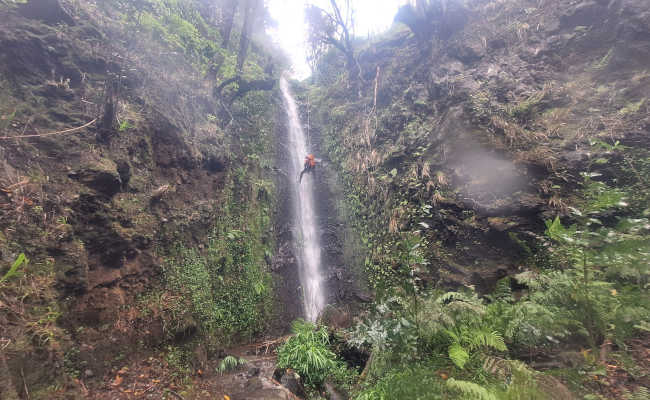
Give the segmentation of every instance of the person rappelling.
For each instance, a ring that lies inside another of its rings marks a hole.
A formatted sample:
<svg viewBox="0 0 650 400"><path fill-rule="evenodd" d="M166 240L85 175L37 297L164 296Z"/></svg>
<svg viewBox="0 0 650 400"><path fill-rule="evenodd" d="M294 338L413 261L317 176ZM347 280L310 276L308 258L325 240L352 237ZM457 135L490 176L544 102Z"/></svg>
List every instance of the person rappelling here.
<svg viewBox="0 0 650 400"><path fill-rule="evenodd" d="M300 183L302 180L303 175L307 172L307 173L312 172L315 168L316 164L316 160L313 154L310 154L305 157L304 165L304 169L301 171L299 181Z"/></svg>

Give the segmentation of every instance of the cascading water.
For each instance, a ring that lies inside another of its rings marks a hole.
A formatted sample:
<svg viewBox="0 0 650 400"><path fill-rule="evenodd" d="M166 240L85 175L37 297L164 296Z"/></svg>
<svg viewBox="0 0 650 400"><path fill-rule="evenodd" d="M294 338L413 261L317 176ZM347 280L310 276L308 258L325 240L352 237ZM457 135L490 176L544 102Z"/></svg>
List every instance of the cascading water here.
<svg viewBox="0 0 650 400"><path fill-rule="evenodd" d="M301 125L295 101L292 96L286 79L283 75L280 81L280 86L284 99L289 122L288 143L289 156L291 160L289 164L289 181L292 186L294 195L294 219L295 229L298 234L294 236L294 244L298 258L299 274L303 293L305 313L307 319L314 322L324 306L324 296L320 271L321 255L320 239L317 228L317 222L314 204L314 194L313 177L306 173L300 184L298 180L299 173L302 169L302 162L308 153L305 135Z"/></svg>

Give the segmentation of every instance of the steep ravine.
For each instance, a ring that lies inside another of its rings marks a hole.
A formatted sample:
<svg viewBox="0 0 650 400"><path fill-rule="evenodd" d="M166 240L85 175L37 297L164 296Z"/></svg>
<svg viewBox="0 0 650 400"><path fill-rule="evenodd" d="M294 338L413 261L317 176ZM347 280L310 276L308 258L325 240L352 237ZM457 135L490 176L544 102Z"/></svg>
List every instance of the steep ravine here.
<svg viewBox="0 0 650 400"><path fill-rule="evenodd" d="M647 334L618 342L603 339L585 351L584 330L550 338L540 346L509 342L465 369L449 356L444 336L442 353L432 337L419 338L423 314L434 323L456 299L482 312L505 291L510 307L534 288L510 277L549 270L561 273L571 265L553 264L559 248L545 233L554 217L568 225L584 221L574 214L589 195L585 178L631 194L597 218L598 223L613 226L627 218L643 221L647 217L650 121L647 94L650 89L650 8L645 0L475 0L448 2L437 17L406 26L396 22L388 33L354 43L361 77L349 76L345 58L332 47L323 55L309 81L287 83L284 95L278 84L287 63L258 29L241 72L235 71L244 15L239 9L230 41L227 13L233 2L223 0L159 0L143 1L37 0L0 3L0 323L0 399L287 399L304 394L293 368L275 370L276 349L287 341L291 321L304 317L327 326L325 348L334 350L338 369L309 391L337 399L338 393L368 391L395 378L407 388L430 385L451 396L447 378L491 380L499 389L511 384L510 361L526 361L530 369L556 369L556 375L534 374L545 397L574 399L567 387L581 379L590 394L625 398L623 390L648 386ZM317 252L320 259L318 282L324 298L305 304L304 257ZM295 185L303 153L312 151L320 161L299 187ZM300 190L310 190L310 215L298 217ZM626 286L647 296L647 274ZM601 284L606 300L621 299L626 294ZM287 90L296 98L298 115L287 115ZM640 305L622 328L633 328L645 311ZM297 127L307 136L303 147L291 149ZM306 234L320 240L319 248L303 249ZM23 254L30 260L12 273L9 266ZM640 250L647 244L647 226L638 229ZM426 37L417 34L418 24L431 24ZM576 369L588 361L600 369ZM586 395L579 383L569 389ZM608 334L623 326L605 327Z"/></svg>

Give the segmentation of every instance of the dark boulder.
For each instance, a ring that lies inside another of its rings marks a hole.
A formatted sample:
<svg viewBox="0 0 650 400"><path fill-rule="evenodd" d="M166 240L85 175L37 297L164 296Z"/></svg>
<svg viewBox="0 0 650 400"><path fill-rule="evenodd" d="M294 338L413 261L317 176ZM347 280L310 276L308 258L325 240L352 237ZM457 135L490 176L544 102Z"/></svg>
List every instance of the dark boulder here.
<svg viewBox="0 0 650 400"><path fill-rule="evenodd" d="M77 180L83 184L109 197L111 197L120 191L122 187L122 181L116 163L108 159L101 159L97 161L89 163L77 171L70 172L68 176L73 179Z"/></svg>

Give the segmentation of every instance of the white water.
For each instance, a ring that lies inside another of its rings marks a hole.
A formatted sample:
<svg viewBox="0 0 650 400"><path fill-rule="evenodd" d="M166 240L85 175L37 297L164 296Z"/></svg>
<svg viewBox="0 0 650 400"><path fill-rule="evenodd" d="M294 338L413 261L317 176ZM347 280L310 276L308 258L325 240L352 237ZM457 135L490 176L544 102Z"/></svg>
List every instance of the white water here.
<svg viewBox="0 0 650 400"><path fill-rule="evenodd" d="M321 249L314 206L314 189L312 173L306 173L303 177L301 185L298 181L299 174L303 167L304 158L310 153L298 114L296 103L291 94L287 80L283 76L280 81L280 86L284 99L289 122L288 145L289 157L291 161L289 167L289 180L294 193L294 225L296 234L294 234L295 247L298 257L299 275L303 293L305 315L308 320L315 321L325 304L320 268L321 260Z"/></svg>

